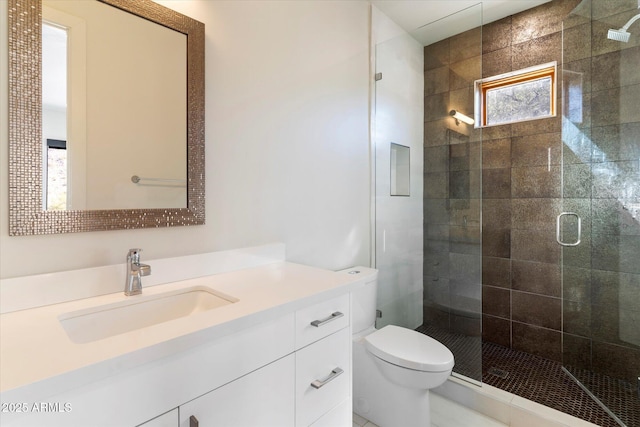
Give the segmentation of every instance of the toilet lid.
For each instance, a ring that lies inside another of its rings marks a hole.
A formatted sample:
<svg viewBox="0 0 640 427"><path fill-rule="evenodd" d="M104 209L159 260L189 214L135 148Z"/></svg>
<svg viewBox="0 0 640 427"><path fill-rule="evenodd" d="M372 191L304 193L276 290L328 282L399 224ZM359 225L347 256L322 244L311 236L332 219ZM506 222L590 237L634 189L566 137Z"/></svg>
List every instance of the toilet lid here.
<svg viewBox="0 0 640 427"><path fill-rule="evenodd" d="M410 369L431 372L440 372L450 370L454 367L454 357L450 350L438 341L421 333L405 328L389 325L365 337L366 347L372 354L390 363Z"/></svg>

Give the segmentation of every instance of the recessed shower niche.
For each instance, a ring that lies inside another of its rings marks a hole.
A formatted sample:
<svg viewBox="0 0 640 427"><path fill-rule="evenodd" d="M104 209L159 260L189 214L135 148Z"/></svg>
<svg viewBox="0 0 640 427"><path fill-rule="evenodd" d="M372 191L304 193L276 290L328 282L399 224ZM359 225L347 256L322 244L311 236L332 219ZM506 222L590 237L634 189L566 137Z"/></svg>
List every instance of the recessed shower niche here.
<svg viewBox="0 0 640 427"><path fill-rule="evenodd" d="M410 147L405 146L394 143L390 143L390 196L410 196Z"/></svg>

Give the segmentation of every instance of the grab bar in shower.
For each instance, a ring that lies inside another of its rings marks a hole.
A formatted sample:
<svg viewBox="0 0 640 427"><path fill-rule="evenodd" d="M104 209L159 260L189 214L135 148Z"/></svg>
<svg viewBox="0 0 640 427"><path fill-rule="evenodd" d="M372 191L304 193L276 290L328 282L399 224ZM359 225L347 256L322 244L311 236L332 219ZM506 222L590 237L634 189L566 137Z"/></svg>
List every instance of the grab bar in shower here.
<svg viewBox="0 0 640 427"><path fill-rule="evenodd" d="M559 244L566 247L573 247L578 246L581 242L581 233L582 229L581 225L581 217L577 213L571 212L562 212L557 216L556 227L556 239ZM561 224L560 226L561 218L566 215L569 216L575 216L577 219L578 233L576 242L570 243L566 243L561 240Z"/></svg>

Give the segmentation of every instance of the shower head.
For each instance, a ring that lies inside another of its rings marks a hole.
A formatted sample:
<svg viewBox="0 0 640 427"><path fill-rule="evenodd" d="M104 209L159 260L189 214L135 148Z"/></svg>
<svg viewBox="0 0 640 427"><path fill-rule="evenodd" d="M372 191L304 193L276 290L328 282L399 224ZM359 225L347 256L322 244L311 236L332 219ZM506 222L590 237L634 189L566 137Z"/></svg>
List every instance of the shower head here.
<svg viewBox="0 0 640 427"><path fill-rule="evenodd" d="M623 42L627 43L629 41L630 37L630 33L627 31L623 29L619 29L617 30L613 29L609 29L608 32L607 38L611 40Z"/></svg>
<svg viewBox="0 0 640 427"><path fill-rule="evenodd" d="M640 14L638 14L633 17L621 28L617 30L613 29L609 29L608 33L607 38L612 40L619 41L627 43L630 37L630 33L626 30L637 20L640 19Z"/></svg>

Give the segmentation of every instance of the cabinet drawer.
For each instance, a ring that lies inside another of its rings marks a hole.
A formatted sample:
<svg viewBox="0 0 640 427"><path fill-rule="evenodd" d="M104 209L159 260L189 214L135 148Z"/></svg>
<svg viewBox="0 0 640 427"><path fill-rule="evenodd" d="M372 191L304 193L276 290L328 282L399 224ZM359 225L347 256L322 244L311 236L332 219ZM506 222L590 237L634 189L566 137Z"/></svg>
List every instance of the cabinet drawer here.
<svg viewBox="0 0 640 427"><path fill-rule="evenodd" d="M337 406L350 396L351 382L350 332L349 328L345 328L325 338L296 352L296 427L309 426L326 413ZM343 370L339 375L335 373ZM311 384L315 382L315 387Z"/></svg>
<svg viewBox="0 0 640 427"><path fill-rule="evenodd" d="M294 422L294 412L292 408L292 402L294 398L294 374L295 366L294 355L290 355L180 406L180 427L188 427L196 425L203 427L221 426L228 427L285 427L292 426Z"/></svg>
<svg viewBox="0 0 640 427"><path fill-rule="evenodd" d="M349 293L341 296L297 311L295 322L295 337L296 349L306 346L349 325L350 313L350 306Z"/></svg>

